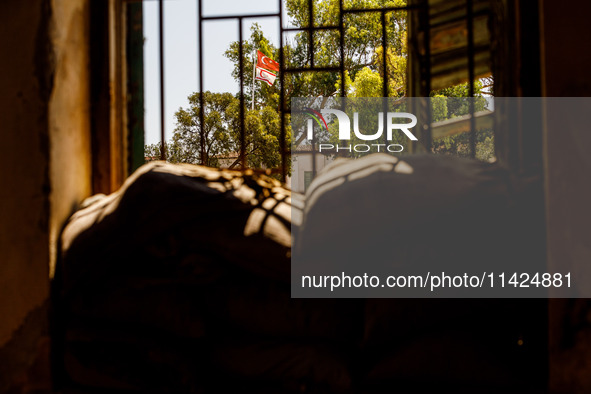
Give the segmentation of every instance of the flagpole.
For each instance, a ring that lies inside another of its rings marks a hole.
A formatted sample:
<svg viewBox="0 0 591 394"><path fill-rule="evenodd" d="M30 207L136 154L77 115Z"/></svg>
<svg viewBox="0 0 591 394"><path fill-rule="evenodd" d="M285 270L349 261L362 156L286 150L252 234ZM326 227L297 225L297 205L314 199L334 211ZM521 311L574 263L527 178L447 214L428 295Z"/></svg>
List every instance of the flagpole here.
<svg viewBox="0 0 591 394"><path fill-rule="evenodd" d="M255 61L256 55L256 49L253 49L253 71L252 90L252 103L251 110L254 110L255 88L255 84L256 66L256 59Z"/></svg>

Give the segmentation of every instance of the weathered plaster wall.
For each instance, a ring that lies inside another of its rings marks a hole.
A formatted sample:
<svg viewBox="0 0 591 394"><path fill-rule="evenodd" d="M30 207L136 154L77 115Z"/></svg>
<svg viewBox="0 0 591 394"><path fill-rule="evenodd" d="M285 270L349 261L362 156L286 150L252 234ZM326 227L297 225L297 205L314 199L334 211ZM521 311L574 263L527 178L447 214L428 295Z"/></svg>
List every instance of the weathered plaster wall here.
<svg viewBox="0 0 591 394"><path fill-rule="evenodd" d="M547 106L544 121L544 147L548 262L549 270L572 271L574 277L589 276L591 261L591 157L587 151L591 143L591 134L588 129L573 128L569 125L587 123L590 99L584 99L587 103L577 108L573 101L573 111L567 116L555 107ZM574 8L553 0L540 0L542 39L541 43L542 95L550 97L591 97L591 76L589 70L591 63L591 51L587 50L591 37L589 26L590 2L577 2ZM549 304L550 392L563 393L591 393L591 319L588 300L574 300L552 299Z"/></svg>
<svg viewBox="0 0 591 394"><path fill-rule="evenodd" d="M0 2L0 51L2 58L0 69L0 125L2 132L2 152L0 156L0 198L2 209L0 225L0 317L0 346L6 344L31 311L41 306L47 298L48 290L49 228L49 149L48 106L53 68L47 31L47 18L50 13L49 3L42 0L26 2L12 0Z"/></svg>
<svg viewBox="0 0 591 394"><path fill-rule="evenodd" d="M82 199L90 194L90 152L88 86L88 1L46 0L2 0L0 4L0 122L2 152L0 158L0 391L28 392L49 389L49 364L48 307L50 266L55 252L55 242L64 221Z"/></svg>
<svg viewBox="0 0 591 394"><path fill-rule="evenodd" d="M81 200L91 195L91 164L89 86L89 54L88 50L89 34L89 13L87 1L73 1L52 0L53 17L55 22L52 31L54 48L55 68L54 86L50 100L49 113L50 147L50 175L52 188L50 198L51 205L50 234L50 274L52 277L55 261L57 240L64 222L73 212Z"/></svg>

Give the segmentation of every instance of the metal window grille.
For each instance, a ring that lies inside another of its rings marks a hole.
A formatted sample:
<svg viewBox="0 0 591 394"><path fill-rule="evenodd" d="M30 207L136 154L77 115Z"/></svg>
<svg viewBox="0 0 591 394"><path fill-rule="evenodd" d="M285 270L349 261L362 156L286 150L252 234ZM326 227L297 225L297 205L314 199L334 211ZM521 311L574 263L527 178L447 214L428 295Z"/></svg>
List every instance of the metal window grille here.
<svg viewBox="0 0 591 394"><path fill-rule="evenodd" d="M428 97L432 88L448 81L468 83L469 96L475 96L475 78L490 72L490 36L477 40L474 33L488 27L489 0L410 0L406 6L377 8L347 8L344 0L339 0L338 24L316 26L314 22L316 0L307 0L309 26L299 27L285 27L283 0L278 0L278 12L254 14L207 16L203 15L203 0L198 0L198 59L199 107L204 108L203 88L203 50L204 44L203 23L216 20L234 20L238 21L240 108L239 116L240 138L239 160L243 169L247 168L245 117L243 30L244 19L277 17L280 31L279 50L280 126L281 168L271 170L281 175L283 181L287 178L287 157L291 151L286 144L286 132L285 115L291 112L286 106L287 100L284 86L285 76L289 74L308 72L339 72L341 81L340 96L346 98L344 41L346 28L344 21L346 15L369 13L379 13L381 18L381 40L384 55L388 46L386 23L388 12L407 11L409 23L409 72L408 91L411 96ZM339 31L340 64L334 66L318 66L315 61L315 50L314 33L328 30ZM309 60L307 65L295 68L286 67L284 47L284 35L295 32L307 32ZM160 115L161 159L166 160L164 112L165 95L164 74L164 0L159 0ZM445 28L453 28L458 24L462 25L459 36L465 39L449 51L437 47L437 37L432 33L445 34ZM422 132L421 146L414 145L413 149L431 152L433 135L431 129L430 110L428 104L422 110L427 126ZM470 156L476 157L476 121L474 103L470 99L469 123L470 145ZM388 72L387 55L382 57L383 76L382 85L383 97L388 98ZM205 157L205 130L200 126L201 140L201 158ZM312 154L313 172L316 172L316 149L312 140L312 149L305 153ZM204 125L204 110L199 111L199 125ZM458 61L466 64L457 66Z"/></svg>

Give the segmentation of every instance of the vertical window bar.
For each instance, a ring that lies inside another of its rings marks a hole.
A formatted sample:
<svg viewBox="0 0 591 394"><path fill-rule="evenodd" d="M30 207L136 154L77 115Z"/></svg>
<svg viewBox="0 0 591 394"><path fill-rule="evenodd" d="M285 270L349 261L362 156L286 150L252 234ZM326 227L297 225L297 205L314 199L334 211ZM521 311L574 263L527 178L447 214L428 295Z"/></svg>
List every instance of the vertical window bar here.
<svg viewBox="0 0 591 394"><path fill-rule="evenodd" d="M129 99L127 103L128 125L128 152L129 156L128 167L128 176L145 163L144 150L144 63L143 57L144 53L143 42L144 38L143 31L143 2L133 2L131 3L125 3L127 31L126 36L127 80L127 90Z"/></svg>
<svg viewBox="0 0 591 394"><path fill-rule="evenodd" d="M432 138L431 123L432 119L431 112L431 102L429 98L431 90L431 68L430 39L430 29L431 29L429 17L429 4L428 0L424 0L421 10L424 28L424 41L425 55L423 64L424 70L424 74L422 82L424 91L424 96L426 101L425 106L425 123L423 136L424 140L423 143L427 153L432 153Z"/></svg>
<svg viewBox="0 0 591 394"><path fill-rule="evenodd" d="M314 0L308 0L308 51L310 55L310 68L314 68L314 33L316 30L314 27ZM314 133L312 137L312 179L316 178L316 133ZM314 126L312 124L312 129Z"/></svg>
<svg viewBox="0 0 591 394"><path fill-rule="evenodd" d="M285 104L284 97L285 93L284 88L284 68L285 70L283 47L283 34L284 30L283 23L283 0L278 0L279 4L279 57L280 71L279 75L280 83L280 138L281 160L281 178L283 182L286 182L287 178L286 135L285 134Z"/></svg>
<svg viewBox="0 0 591 394"><path fill-rule="evenodd" d="M313 133L313 135L311 144L311 148L312 168L312 172L313 178L315 178L317 174L317 169L316 156L317 158L316 151L316 133ZM314 124L312 124L312 127L314 127Z"/></svg>
<svg viewBox="0 0 591 394"><path fill-rule="evenodd" d="M469 96L470 100L469 104L470 112L470 130L469 134L470 154L472 158L476 158L476 135L474 113L475 112L474 103L475 85L474 87L475 71L474 46L473 15L473 0L466 0L467 31L468 66L469 90Z"/></svg>
<svg viewBox="0 0 591 394"><path fill-rule="evenodd" d="M383 74L382 78L383 80L382 93L383 91L382 106L383 125L384 131L387 127L388 97L389 97L388 86L387 63L387 36L386 15L384 11L381 11L382 37L382 69ZM386 146L388 145L387 134L388 133L384 133L384 143Z"/></svg>
<svg viewBox="0 0 591 394"><path fill-rule="evenodd" d="M199 122L200 144L201 165L208 165L208 161L206 160L205 141L204 114L203 87L203 30L202 26L203 22L203 17L202 0L198 0L198 43L199 47L198 56L198 65L199 69L198 73L199 87Z"/></svg>
<svg viewBox="0 0 591 394"><path fill-rule="evenodd" d="M344 39L345 34L344 23L344 0L339 0L339 25L338 25L340 37L340 65L341 87L341 94L340 107L341 111L345 111L345 103L346 91L345 68ZM342 147L345 145L340 139L337 143L338 146ZM337 156L339 155L337 150Z"/></svg>
<svg viewBox="0 0 591 394"><path fill-rule="evenodd" d="M313 178L315 178L317 174L316 163L316 133L313 133L313 135L311 143L311 152L312 168L312 172ZM314 124L312 124L313 129L314 128Z"/></svg>
<svg viewBox="0 0 591 394"><path fill-rule="evenodd" d="M345 65L344 50L344 34L343 11L343 0L339 0L339 22L340 46L340 66L341 88L341 97L346 97Z"/></svg>
<svg viewBox="0 0 591 394"><path fill-rule="evenodd" d="M308 16L309 20L308 27L309 47L310 63L310 67L314 68L315 64L314 59L314 53L315 49L314 44L314 33L316 30L314 26L314 8L313 0L308 0ZM312 171L312 177L313 179L317 176L316 161L316 133L314 133L311 143L311 149ZM314 125L311 126L314 127Z"/></svg>
<svg viewBox="0 0 591 394"><path fill-rule="evenodd" d="M386 20L386 16L384 11L381 12L382 36L382 53L383 57L382 61L383 73L383 97L388 97L388 86L387 63L387 33Z"/></svg>
<svg viewBox="0 0 591 394"><path fill-rule="evenodd" d="M309 22L308 29L309 44L310 66L312 68L314 68L314 33L315 29L314 28L314 24L313 0L308 0L308 12Z"/></svg>
<svg viewBox="0 0 591 394"><path fill-rule="evenodd" d="M166 160L165 130L165 98L164 75L164 40L163 1L165 0L159 0L159 48L160 80L160 125L161 145L160 160Z"/></svg>
<svg viewBox="0 0 591 394"><path fill-rule="evenodd" d="M244 64L243 53L243 21L242 17L238 18L239 36L239 64L240 86L240 159L242 170L246 169L246 135L244 113L244 81L243 68Z"/></svg>

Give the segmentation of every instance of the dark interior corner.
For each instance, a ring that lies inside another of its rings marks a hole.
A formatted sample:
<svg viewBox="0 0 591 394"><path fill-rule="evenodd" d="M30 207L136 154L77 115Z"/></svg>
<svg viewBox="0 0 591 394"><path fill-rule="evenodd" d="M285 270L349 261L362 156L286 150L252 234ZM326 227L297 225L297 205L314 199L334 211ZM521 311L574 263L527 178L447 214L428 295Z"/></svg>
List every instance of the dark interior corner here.
<svg viewBox="0 0 591 394"><path fill-rule="evenodd" d="M0 156L0 213L0 393L191 392L440 392L591 393L591 306L587 299L434 299L290 299L290 232L298 229L290 214L296 199L280 181L257 172L225 173L152 162L133 173L143 162L143 71L141 67L141 2L128 0L5 0L0 2L0 121L4 151ZM559 113L545 107L538 125L514 132L500 126L495 137L496 158L522 196L520 216L526 225L528 255L549 267L587 266L591 255L589 237L591 188L588 157L583 149L591 144L589 130L561 133ZM486 3L490 53L480 65L493 73L495 97L591 97L591 52L584 46L591 41L591 2L577 2L577 6L550 0L473 0L476 4ZM431 74L431 56L408 65L409 91L412 96L428 95L436 81L454 73ZM421 58L418 41L425 38L425 18L418 13L409 22L416 30L409 34L410 57ZM197 200L211 209L180 216L172 203L159 207L159 198L180 205ZM497 115L518 123L524 116L522 108L510 108ZM265 212L263 221L252 224L247 217L257 208ZM77 211L84 200L96 194L93 209ZM248 221L256 242L245 241L243 227ZM416 8L436 1L408 1ZM418 77L429 73L429 83Z"/></svg>

